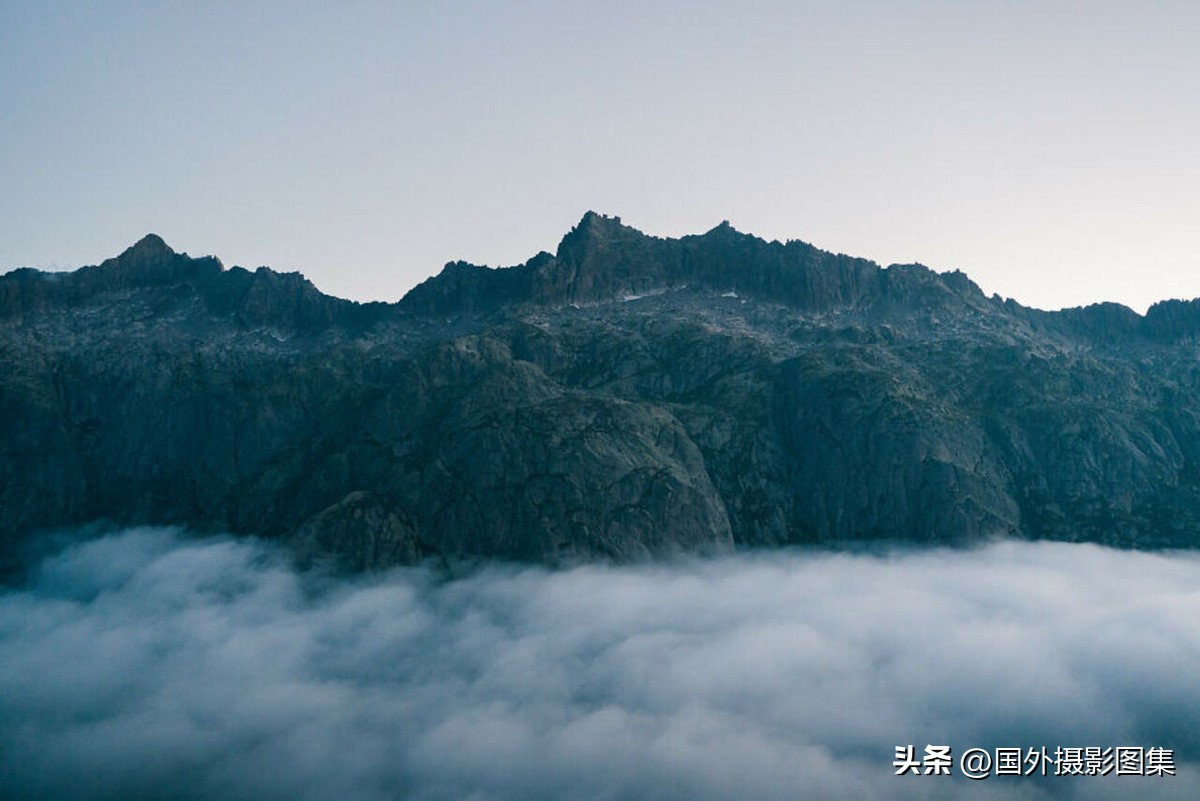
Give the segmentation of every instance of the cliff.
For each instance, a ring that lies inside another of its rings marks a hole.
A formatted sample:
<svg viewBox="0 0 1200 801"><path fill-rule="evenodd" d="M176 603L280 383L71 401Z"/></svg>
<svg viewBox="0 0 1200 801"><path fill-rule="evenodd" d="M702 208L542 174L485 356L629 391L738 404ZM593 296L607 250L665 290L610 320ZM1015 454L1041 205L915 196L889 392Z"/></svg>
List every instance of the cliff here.
<svg viewBox="0 0 1200 801"><path fill-rule="evenodd" d="M91 521L170 524L287 539L305 559L335 558L355 570L440 557L497 557L556 563L599 558L623 560L786 544L869 539L965 543L999 535L1093 541L1135 547L1195 547L1200 526L1200 305L1169 300L1142 316L1114 303L1048 313L985 295L964 275L830 254L800 242L766 242L723 224L702 235L662 240L591 212L550 252L505 270L454 262L395 304L357 304L324 295L298 274L224 268L217 259L179 255L152 234L114 259L64 275L19 269L0 277L0 541L6 559L38 531Z"/></svg>

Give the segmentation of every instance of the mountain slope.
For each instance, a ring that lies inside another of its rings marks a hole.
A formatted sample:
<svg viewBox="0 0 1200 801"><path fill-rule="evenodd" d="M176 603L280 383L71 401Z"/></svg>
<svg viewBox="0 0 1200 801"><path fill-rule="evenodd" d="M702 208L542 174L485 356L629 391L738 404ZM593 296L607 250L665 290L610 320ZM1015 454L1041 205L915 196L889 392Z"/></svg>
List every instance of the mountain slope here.
<svg viewBox="0 0 1200 801"><path fill-rule="evenodd" d="M662 240L589 212L556 248L516 267L496 270L454 262L395 304L357 304L323 295L300 275L224 268L218 260L176 254L153 234L112 260L65 275L19 269L0 278L0 540L7 556L38 530L100 519L121 523L168 523L289 539L306 559L333 556L354 569L409 562L433 555L502 557L555 563L596 558L623 560L787 543L882 538L922 542L969 542L996 535L1078 539L1140 547L1195 546L1200 514L1200 376L1196 359L1200 306L1176 300L1156 305L1144 317L1114 303L1050 313L985 296L966 276L829 254L800 242L766 242L722 225L703 235Z"/></svg>

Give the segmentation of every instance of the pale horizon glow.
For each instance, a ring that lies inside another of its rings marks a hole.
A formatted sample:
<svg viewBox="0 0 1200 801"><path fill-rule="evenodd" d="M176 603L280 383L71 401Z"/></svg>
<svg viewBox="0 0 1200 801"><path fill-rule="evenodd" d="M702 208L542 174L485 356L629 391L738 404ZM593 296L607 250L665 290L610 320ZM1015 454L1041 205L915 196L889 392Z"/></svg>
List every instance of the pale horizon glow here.
<svg viewBox="0 0 1200 801"><path fill-rule="evenodd" d="M322 9L275 3L154 4L142 2L31 4L0 0L0 115L0 273L20 266L62 270L100 262L153 231L179 251L220 257L225 264L301 271L326 293L358 300L394 300L454 259L505 267L551 249L587 209L612 215L653 236L674 236L706 231L722 220L763 239L793 239L886 264L919 262L939 271L961 269L988 292L1047 309L1114 300L1140 311L1159 299L1200 297L1200 164L1193 144L1200 139L1199 9L1190 3L780 3L512 3L358 3Z"/></svg>

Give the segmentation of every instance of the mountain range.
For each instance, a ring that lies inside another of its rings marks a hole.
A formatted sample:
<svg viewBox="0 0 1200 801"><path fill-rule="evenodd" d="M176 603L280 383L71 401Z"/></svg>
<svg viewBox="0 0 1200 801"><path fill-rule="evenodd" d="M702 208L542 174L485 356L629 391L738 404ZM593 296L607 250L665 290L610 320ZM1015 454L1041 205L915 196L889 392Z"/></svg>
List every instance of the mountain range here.
<svg viewBox="0 0 1200 801"><path fill-rule="evenodd" d="M302 561L331 561L353 571L439 558L499 558L558 564L598 559L624 561L803 543L901 542L967 544L1002 536L1095 542L1137 548L1196 547L1200 538L1200 302L1164 301L1140 315L1117 303L1046 312L983 293L966 275L831 254L799 241L767 242L723 223L705 234L672 239L648 236L614 218L588 212L556 248L515 267L495 269L455 261L394 303L356 303L325 295L299 274L225 267L215 257L191 258L150 234L115 258L65 274L19 268L0 277L0 555L8 565L41 532L99 521L115 525L165 524L284 540Z"/></svg>

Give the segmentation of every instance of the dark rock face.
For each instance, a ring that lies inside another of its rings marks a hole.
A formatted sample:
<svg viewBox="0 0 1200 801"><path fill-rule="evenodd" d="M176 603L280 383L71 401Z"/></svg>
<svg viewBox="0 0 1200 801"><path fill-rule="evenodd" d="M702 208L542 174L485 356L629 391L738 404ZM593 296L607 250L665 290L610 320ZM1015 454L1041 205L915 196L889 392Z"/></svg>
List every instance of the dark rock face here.
<svg viewBox="0 0 1200 801"><path fill-rule="evenodd" d="M305 560L332 558L353 570L441 557L482 556L560 563L597 558L625 560L802 542L883 538L922 542L970 542L999 534L1081 540L1140 547L1200 545L1200 304L1169 301L1141 316L1114 303L1048 314L985 296L962 273L938 274L918 265L879 266L798 243L765 242L722 225L703 235L669 241L590 212L552 254L500 271L456 262L394 304L357 304L325 296L299 275L225 268L214 258L189 259L152 234L116 258L63 276L19 269L0 278L0 552L8 555L37 530L91 521L174 524L289 539Z"/></svg>

